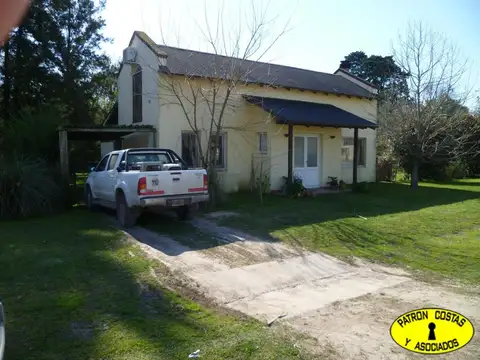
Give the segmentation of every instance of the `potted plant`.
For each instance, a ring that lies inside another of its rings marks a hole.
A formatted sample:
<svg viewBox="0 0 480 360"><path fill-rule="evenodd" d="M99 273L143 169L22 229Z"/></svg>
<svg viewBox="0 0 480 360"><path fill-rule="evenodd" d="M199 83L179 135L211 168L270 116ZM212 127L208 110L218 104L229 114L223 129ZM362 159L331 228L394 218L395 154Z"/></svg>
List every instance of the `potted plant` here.
<svg viewBox="0 0 480 360"><path fill-rule="evenodd" d="M328 179L330 180L326 183L331 187L329 188L337 190L339 186L338 177L329 176Z"/></svg>

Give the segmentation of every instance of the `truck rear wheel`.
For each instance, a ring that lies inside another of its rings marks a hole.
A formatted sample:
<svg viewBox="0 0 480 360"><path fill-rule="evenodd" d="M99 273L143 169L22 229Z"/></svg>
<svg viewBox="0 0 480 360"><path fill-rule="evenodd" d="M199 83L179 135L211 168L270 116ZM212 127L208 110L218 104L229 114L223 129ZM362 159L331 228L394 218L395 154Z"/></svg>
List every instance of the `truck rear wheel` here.
<svg viewBox="0 0 480 360"><path fill-rule="evenodd" d="M93 212L93 211L97 210L97 207L95 203L94 202L93 195L90 186L87 186L85 192L85 203L88 210Z"/></svg>
<svg viewBox="0 0 480 360"><path fill-rule="evenodd" d="M134 227L137 219L136 213L129 207L125 199L124 194L118 194L116 200L116 214L117 220L120 226L124 228L129 228Z"/></svg>

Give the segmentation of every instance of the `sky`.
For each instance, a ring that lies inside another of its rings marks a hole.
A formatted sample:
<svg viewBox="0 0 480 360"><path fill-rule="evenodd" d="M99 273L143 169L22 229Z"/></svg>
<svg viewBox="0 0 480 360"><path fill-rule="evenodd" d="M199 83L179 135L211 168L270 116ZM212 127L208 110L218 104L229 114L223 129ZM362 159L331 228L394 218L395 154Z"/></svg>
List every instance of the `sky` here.
<svg viewBox="0 0 480 360"><path fill-rule="evenodd" d="M288 30L274 44L261 60L270 62L324 72L334 72L345 55L353 51L362 50L368 55L391 55L400 33L404 33L409 22L420 21L445 36L457 45L461 56L467 59L469 71L462 84L480 91L480 0L329 0L175 0L171 1L159 0L107 0L106 8L103 15L106 21L106 33L114 42L105 46L105 51L115 59L121 58L123 49L127 46L134 30L144 30L155 42L197 50L208 50L205 34L208 23L213 30L220 14L225 33L236 34L241 23L241 33L245 35L253 13L259 14L264 8L266 19L272 20L265 35L264 48L269 46L284 29Z"/></svg>

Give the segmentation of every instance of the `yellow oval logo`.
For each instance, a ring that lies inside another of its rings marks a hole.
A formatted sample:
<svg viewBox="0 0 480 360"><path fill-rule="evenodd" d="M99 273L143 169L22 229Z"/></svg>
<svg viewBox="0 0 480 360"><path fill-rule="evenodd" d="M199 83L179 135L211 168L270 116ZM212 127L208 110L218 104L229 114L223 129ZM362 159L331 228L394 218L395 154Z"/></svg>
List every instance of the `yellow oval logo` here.
<svg viewBox="0 0 480 360"><path fill-rule="evenodd" d="M392 338L398 345L407 350L418 353L425 354L442 354L458 350L468 344L474 336L474 328L472 324L466 317L459 313L454 311L440 308L424 308L410 311L398 317L393 323L390 328L390 334Z"/></svg>

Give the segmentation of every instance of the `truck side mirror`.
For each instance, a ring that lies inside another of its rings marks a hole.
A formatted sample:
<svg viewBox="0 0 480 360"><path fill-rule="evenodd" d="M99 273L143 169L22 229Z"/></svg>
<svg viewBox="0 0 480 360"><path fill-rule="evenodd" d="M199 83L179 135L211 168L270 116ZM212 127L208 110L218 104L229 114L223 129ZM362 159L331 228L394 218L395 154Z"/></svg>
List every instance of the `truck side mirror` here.
<svg viewBox="0 0 480 360"><path fill-rule="evenodd" d="M125 161L122 161L117 168L117 171L120 172L121 172L125 170Z"/></svg>

